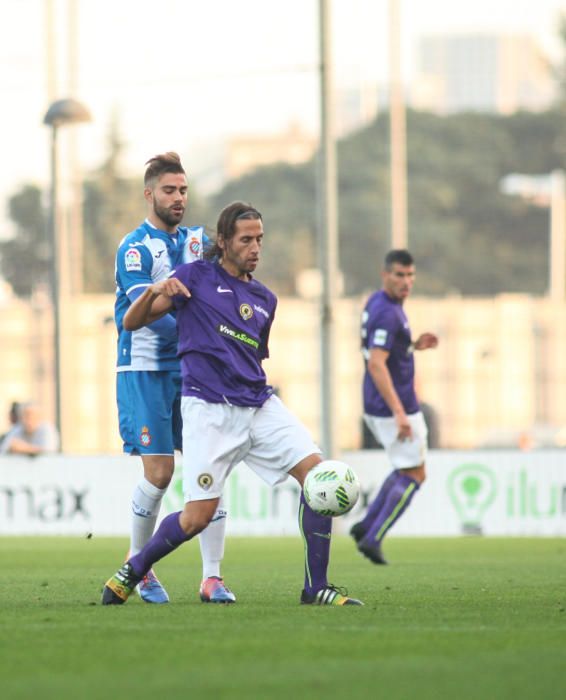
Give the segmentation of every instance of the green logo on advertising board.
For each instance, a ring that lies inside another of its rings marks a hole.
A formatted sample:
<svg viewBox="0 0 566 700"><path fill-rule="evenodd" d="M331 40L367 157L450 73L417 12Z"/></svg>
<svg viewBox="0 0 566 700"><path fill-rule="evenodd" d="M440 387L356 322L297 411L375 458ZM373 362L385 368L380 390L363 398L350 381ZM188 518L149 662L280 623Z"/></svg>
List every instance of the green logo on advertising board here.
<svg viewBox="0 0 566 700"><path fill-rule="evenodd" d="M496 480L492 470L482 464L462 464L449 474L447 485L450 498L461 520L462 530L465 534L482 534L482 520L485 513L494 501L497 490Z"/></svg>
<svg viewBox="0 0 566 700"><path fill-rule="evenodd" d="M184 505L183 483L182 476L182 467L176 466L174 474L171 483L165 495L164 502L164 511L169 512L175 512L183 509Z"/></svg>

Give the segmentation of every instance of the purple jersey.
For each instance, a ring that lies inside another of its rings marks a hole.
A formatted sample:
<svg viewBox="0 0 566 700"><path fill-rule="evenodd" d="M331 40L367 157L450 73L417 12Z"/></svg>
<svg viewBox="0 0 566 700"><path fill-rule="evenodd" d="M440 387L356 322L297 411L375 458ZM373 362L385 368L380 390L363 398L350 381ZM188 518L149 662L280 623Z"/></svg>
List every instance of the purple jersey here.
<svg viewBox="0 0 566 700"><path fill-rule="evenodd" d="M362 350L365 361L365 371L363 385L364 412L371 415L382 417L392 416L392 412L379 393L367 369L367 362L370 350L374 348L380 348L390 353L386 363L395 389L407 414L417 413L420 409L414 388L414 361L410 330L408 320L402 306L389 297L384 291L380 290L371 295L365 307L362 317Z"/></svg>
<svg viewBox="0 0 566 700"><path fill-rule="evenodd" d="M261 406L274 391L268 384L260 362L268 356L268 339L277 303L276 295L255 279L245 282L227 273L219 264L206 261L197 261L179 267L174 274L191 292L191 298L178 296L173 299L177 310L178 344L184 396L195 396L212 403L226 402L237 406L254 407Z"/></svg>

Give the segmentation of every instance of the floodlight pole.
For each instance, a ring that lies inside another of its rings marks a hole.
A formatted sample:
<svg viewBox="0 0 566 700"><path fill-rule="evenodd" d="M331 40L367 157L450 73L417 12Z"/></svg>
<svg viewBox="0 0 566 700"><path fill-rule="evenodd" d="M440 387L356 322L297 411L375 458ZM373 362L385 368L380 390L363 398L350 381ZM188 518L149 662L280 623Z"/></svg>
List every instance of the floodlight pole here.
<svg viewBox="0 0 566 700"><path fill-rule="evenodd" d="M564 171L555 170L550 174L551 190L550 219L549 291L549 295L553 300L564 301L566 294L566 179Z"/></svg>
<svg viewBox="0 0 566 700"><path fill-rule="evenodd" d="M408 237L407 210L407 167L406 144L406 117L401 75L400 0L389 0L389 46L390 122L391 212L391 236L392 248L397 249L407 248Z"/></svg>
<svg viewBox="0 0 566 700"><path fill-rule="evenodd" d="M336 423L335 366L334 311L337 297L336 286L338 276L337 259L337 185L336 146L334 138L334 101L331 38L330 0L319 0L319 33L320 101L320 132L318 190L319 203L318 212L318 249L322 283L320 306L320 339L321 385L320 402L321 424L321 446L327 458L332 458L335 450L334 441Z"/></svg>
<svg viewBox="0 0 566 700"><path fill-rule="evenodd" d="M91 121L91 116L87 108L75 99L68 98L58 100L52 103L44 116L43 123L51 127L51 186L49 228L49 238L51 250L50 280L53 316L53 365L54 387L54 414L55 424L59 433L61 450L64 446L64 436L62 416L61 347L61 246L59 231L59 192L58 183L59 175L58 132L60 127L67 125Z"/></svg>
<svg viewBox="0 0 566 700"><path fill-rule="evenodd" d="M51 127L51 152L50 156L51 166L50 212L49 219L49 241L51 253L50 264L50 285L53 316L53 360L54 382L54 412L55 424L59 434L62 446L62 419L61 396L61 305L60 282L60 249L58 232L59 228L58 195L58 125L54 123Z"/></svg>

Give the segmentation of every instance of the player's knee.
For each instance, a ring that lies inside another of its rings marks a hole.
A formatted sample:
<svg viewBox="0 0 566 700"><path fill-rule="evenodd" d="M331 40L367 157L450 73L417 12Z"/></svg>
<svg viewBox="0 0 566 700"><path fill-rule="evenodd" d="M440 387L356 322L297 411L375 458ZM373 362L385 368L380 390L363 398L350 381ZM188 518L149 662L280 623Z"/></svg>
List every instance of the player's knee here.
<svg viewBox="0 0 566 700"><path fill-rule="evenodd" d="M419 484L420 486L426 479L426 472L424 464L420 466L416 468L415 468L413 477Z"/></svg>
<svg viewBox="0 0 566 700"><path fill-rule="evenodd" d="M179 523L186 534L192 537L203 531L208 526L216 511L206 507L200 507L198 502L192 502L185 505L185 508L180 517Z"/></svg>
<svg viewBox="0 0 566 700"><path fill-rule="evenodd" d="M201 532L207 527L210 521L206 518L202 517L196 517L194 516L189 518L180 518L180 523L183 530L188 536L192 537L199 534Z"/></svg>
<svg viewBox="0 0 566 700"><path fill-rule="evenodd" d="M425 464L419 466L410 468L401 469L400 471L416 481L420 485L425 481L426 477Z"/></svg>
<svg viewBox="0 0 566 700"><path fill-rule="evenodd" d="M174 470L174 464L172 460L170 464L169 460L161 462L155 461L150 463L144 462L144 475L147 480L159 489L164 489L168 487L172 478Z"/></svg>
<svg viewBox="0 0 566 700"><path fill-rule="evenodd" d="M169 485L171 481L172 475L167 473L161 473L150 476L145 477L155 486L160 489L166 489Z"/></svg>

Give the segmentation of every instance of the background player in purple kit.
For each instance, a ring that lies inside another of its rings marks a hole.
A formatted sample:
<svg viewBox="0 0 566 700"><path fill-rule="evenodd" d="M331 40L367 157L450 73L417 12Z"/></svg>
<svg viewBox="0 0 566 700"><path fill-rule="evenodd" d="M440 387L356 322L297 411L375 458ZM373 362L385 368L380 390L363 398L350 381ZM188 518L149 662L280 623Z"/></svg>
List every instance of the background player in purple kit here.
<svg viewBox="0 0 566 700"><path fill-rule="evenodd" d="M154 563L206 528L217 509L226 478L241 460L271 486L281 482L290 474L302 485L307 472L321 461L320 451L304 427L274 394L260 362L268 356L268 341L277 303L275 295L252 276L259 261L263 237L262 215L248 203L234 202L221 212L217 226L217 262L199 261L179 267L169 279L149 286L137 299L124 317L125 327L132 330L154 321L176 307L182 380L184 510L165 517L155 534L139 553L129 559L105 585L102 604L122 604ZM327 581L332 518L319 515L310 509L301 493L299 523L305 546L305 582L300 601L305 604L336 605L361 605L360 601L349 597Z"/></svg>
<svg viewBox="0 0 566 700"><path fill-rule="evenodd" d="M427 429L416 395L414 383L414 351L437 347L438 339L433 333L423 333L416 341L412 341L408 320L403 308L403 303L410 293L415 280L415 264L408 250L391 250L386 256L382 273L382 289L370 296L362 315L362 349L365 361L365 371L363 383L364 420L378 442L383 446L394 469L384 482L375 499L369 506L364 518L353 526L350 532L357 543L358 550L375 564L387 564L380 547L384 536L406 509L425 478L425 463L427 451Z"/></svg>
<svg viewBox="0 0 566 700"><path fill-rule="evenodd" d="M115 319L118 332L117 395L120 430L125 452L141 456L144 473L134 490L131 506L132 512L130 554L136 554L152 536L162 500L174 472L174 449L181 449L181 382L177 346L177 330L174 316L168 313L150 326L132 332L123 327L123 318L131 304L151 284L167 278L172 269L182 264L202 259L205 248L211 245L202 226L186 227L180 225L187 205L187 178L178 154L170 152L155 156L148 161L144 177L144 195L148 208L147 218L140 226L122 239L116 255L116 288ZM219 573L224 551L226 512L220 503L211 525L200 537L203 573L200 595L202 602L235 602L235 596L225 585ZM149 603L167 603L169 596L151 569L140 582L138 591L142 599Z"/></svg>

